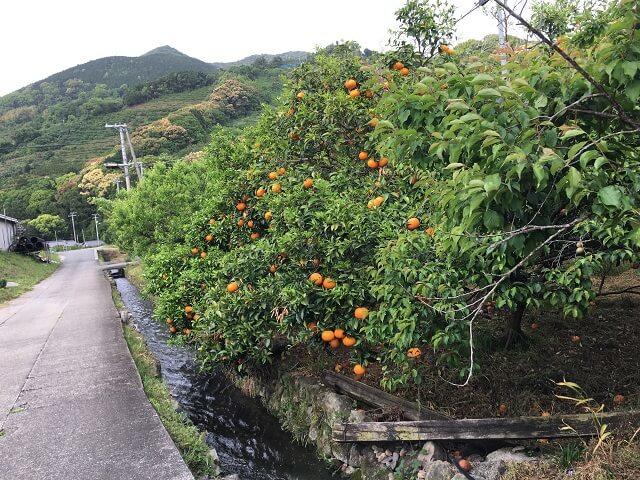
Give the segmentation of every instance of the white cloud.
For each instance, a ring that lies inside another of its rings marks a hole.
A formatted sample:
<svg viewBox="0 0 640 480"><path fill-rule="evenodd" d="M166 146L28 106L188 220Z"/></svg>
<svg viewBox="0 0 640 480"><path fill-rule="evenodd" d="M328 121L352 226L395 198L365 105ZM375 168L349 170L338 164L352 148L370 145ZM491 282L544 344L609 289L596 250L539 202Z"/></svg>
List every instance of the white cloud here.
<svg viewBox="0 0 640 480"><path fill-rule="evenodd" d="M0 42L3 46L0 80L0 94L4 94L64 69L101 57L115 55L136 56L158 46L168 44L189 55L207 61L231 61L256 53L275 53L291 50L310 50L337 40L355 40L365 47L378 50L385 48L389 29L394 26L394 11L403 4L404 0L371 0L367 2L346 2L342 0L278 0L268 1L236 0L232 1L198 0L137 0L126 2L99 2L95 0L34 0L17 2L2 2L0 9ZM496 30L495 21L478 10L458 24L458 39L479 38ZM459 16L473 8L475 0L453 0Z"/></svg>

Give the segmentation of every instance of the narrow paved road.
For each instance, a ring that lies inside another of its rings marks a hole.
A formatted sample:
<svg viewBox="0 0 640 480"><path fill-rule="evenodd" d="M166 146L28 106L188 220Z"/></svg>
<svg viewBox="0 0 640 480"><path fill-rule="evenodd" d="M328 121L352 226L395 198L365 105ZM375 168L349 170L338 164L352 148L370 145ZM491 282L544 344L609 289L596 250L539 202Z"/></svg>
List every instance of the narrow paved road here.
<svg viewBox="0 0 640 480"><path fill-rule="evenodd" d="M142 479L193 479L176 448L144 394L140 380L124 340L116 310L112 302L109 285L93 259L93 249L64 252L64 262L57 272L30 292L0 308L0 430L0 478L9 480Z"/></svg>

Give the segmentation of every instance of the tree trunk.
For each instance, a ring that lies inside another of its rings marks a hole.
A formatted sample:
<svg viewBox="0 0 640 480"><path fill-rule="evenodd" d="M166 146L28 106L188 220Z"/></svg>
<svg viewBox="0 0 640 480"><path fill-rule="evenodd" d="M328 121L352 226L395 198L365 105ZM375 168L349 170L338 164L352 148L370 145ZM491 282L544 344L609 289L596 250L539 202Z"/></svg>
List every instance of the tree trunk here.
<svg viewBox="0 0 640 480"><path fill-rule="evenodd" d="M522 321L526 308L525 304L523 303L517 305L516 309L510 315L505 336L505 348L509 348L516 343L524 339L524 334L522 330Z"/></svg>

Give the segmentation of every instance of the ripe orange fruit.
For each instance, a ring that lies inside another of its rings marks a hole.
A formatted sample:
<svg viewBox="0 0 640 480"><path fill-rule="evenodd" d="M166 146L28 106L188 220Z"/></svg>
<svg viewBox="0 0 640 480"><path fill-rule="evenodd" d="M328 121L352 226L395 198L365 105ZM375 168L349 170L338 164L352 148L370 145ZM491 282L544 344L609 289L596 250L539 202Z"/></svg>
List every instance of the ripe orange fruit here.
<svg viewBox="0 0 640 480"><path fill-rule="evenodd" d="M286 169L283 167L279 167L277 171L278 175L284 175L286 173Z"/></svg>
<svg viewBox="0 0 640 480"><path fill-rule="evenodd" d="M174 334L177 333L177 328L175 326L171 326L169 329L170 333Z"/></svg>
<svg viewBox="0 0 640 480"><path fill-rule="evenodd" d="M271 273L275 273L277 270L278 269L277 265L273 264L269 267L269 272Z"/></svg>
<svg viewBox="0 0 640 480"><path fill-rule="evenodd" d="M379 121L380 120L376 117L373 117L368 123L368 125L374 128L378 125Z"/></svg>
<svg viewBox="0 0 640 480"><path fill-rule="evenodd" d="M214 221L216 220L212 218L209 220L209 224L212 225L214 225L216 221Z"/></svg>
<svg viewBox="0 0 640 480"><path fill-rule="evenodd" d="M407 228L410 230L414 230L420 227L420 221L419 219L415 217L411 217L407 222Z"/></svg>
<svg viewBox="0 0 640 480"><path fill-rule="evenodd" d="M388 163L388 158L386 157L381 157L378 163L379 167L383 167L387 165Z"/></svg>
<svg viewBox="0 0 640 480"><path fill-rule="evenodd" d="M173 319L169 318L167 318L166 321L167 324L170 325L174 323Z"/></svg>
<svg viewBox="0 0 640 480"><path fill-rule="evenodd" d="M577 335L573 335L572 337L571 335L571 341L574 343L579 343L581 341L581 337Z"/></svg>
<svg viewBox="0 0 640 480"><path fill-rule="evenodd" d="M275 193L281 193L282 189L282 187L280 183L275 183L277 184L272 185L272 191Z"/></svg>
<svg viewBox="0 0 640 480"><path fill-rule="evenodd" d="M366 369L360 364L356 364L353 369L354 374L357 375L364 375L366 371Z"/></svg>
<svg viewBox="0 0 640 480"><path fill-rule="evenodd" d="M404 69L404 64L402 62L398 61L393 65L393 69L396 70L400 71L403 67Z"/></svg>
<svg viewBox="0 0 640 480"><path fill-rule="evenodd" d="M312 187L313 185L313 179L309 178L308 178L303 181L303 188L308 189Z"/></svg>
<svg viewBox="0 0 640 480"><path fill-rule="evenodd" d="M296 96L297 99L300 100L304 98L306 94L305 93L304 91L300 91Z"/></svg>
<svg viewBox="0 0 640 480"><path fill-rule="evenodd" d="M335 329L334 332L334 336L336 339L340 339L340 340L345 338L345 333L343 329Z"/></svg>
<svg viewBox="0 0 640 480"><path fill-rule="evenodd" d="M333 349L337 349L340 345L340 340L336 338L333 338L329 343L330 347Z"/></svg>
<svg viewBox="0 0 640 480"><path fill-rule="evenodd" d="M328 289L332 289L336 287L336 282L332 279L328 277L324 279L322 283L323 288Z"/></svg>
<svg viewBox="0 0 640 480"><path fill-rule="evenodd" d="M539 327L539 325L535 322L531 324L530 327L532 331L536 331Z"/></svg>
<svg viewBox="0 0 640 480"><path fill-rule="evenodd" d="M264 188L261 187L256 190L256 196L259 197L263 197L265 195L266 191Z"/></svg>
<svg viewBox="0 0 640 480"><path fill-rule="evenodd" d="M277 179L278 173L274 171L273 171L268 174L268 178L271 180L273 180Z"/></svg>
<svg viewBox="0 0 640 480"><path fill-rule="evenodd" d="M199 251L199 248L197 247L193 247L191 250L191 251L193 255L197 255Z"/></svg>
<svg viewBox="0 0 640 480"><path fill-rule="evenodd" d="M379 165L377 161L372 158L370 158L367 162L367 166L372 169L378 168Z"/></svg>
<svg viewBox="0 0 640 480"><path fill-rule="evenodd" d="M325 342L329 342L333 340L334 340L335 337L333 331L329 330L324 330L321 335L322 340Z"/></svg>
<svg viewBox="0 0 640 480"><path fill-rule="evenodd" d="M247 227L249 228L253 228L254 226L254 222L253 220L249 220L247 223Z"/></svg>
<svg viewBox="0 0 640 480"><path fill-rule="evenodd" d="M292 139L290 140L296 141L300 140L300 135L296 132L291 132L289 135L289 137Z"/></svg>
<svg viewBox="0 0 640 480"><path fill-rule="evenodd" d="M354 317L361 320L365 319L368 316L369 312L368 308L364 307L359 307L354 310Z"/></svg>
<svg viewBox="0 0 640 480"><path fill-rule="evenodd" d="M265 212L264 217L266 221L271 221L271 220L273 216L271 212L270 211L266 211L268 212Z"/></svg>
<svg viewBox="0 0 640 480"><path fill-rule="evenodd" d="M472 469L472 465L471 464L468 460L464 459L461 459L458 463L459 467L466 472L468 472Z"/></svg>
<svg viewBox="0 0 640 480"><path fill-rule="evenodd" d="M243 219L239 219L237 222L238 227L242 227L244 225L244 221Z"/></svg>
<svg viewBox="0 0 640 480"><path fill-rule="evenodd" d="M407 354L407 356L410 358L418 358L420 357L422 353L420 349L416 347L415 347L408 349Z"/></svg>
<svg viewBox="0 0 640 480"><path fill-rule="evenodd" d="M345 336L342 341L343 345L348 348L349 348L355 345L356 341L357 340L353 337L349 336Z"/></svg>
<svg viewBox="0 0 640 480"><path fill-rule="evenodd" d="M360 96L360 91L358 89L354 89L349 92L349 96L352 98L356 98Z"/></svg>
<svg viewBox="0 0 640 480"><path fill-rule="evenodd" d="M432 227L428 227L425 231L429 236L433 237L435 234L435 229Z"/></svg>
<svg viewBox="0 0 640 480"><path fill-rule="evenodd" d="M191 333L191 329L187 328L184 328L183 331L183 333L185 336L189 336Z"/></svg>
<svg viewBox="0 0 640 480"><path fill-rule="evenodd" d="M206 234L205 241L207 242L211 242L213 240L213 236L212 234L208 234L207 236Z"/></svg>
<svg viewBox="0 0 640 480"><path fill-rule="evenodd" d="M229 293L231 293L236 292L239 288L239 286L237 282L232 282L228 284L226 288Z"/></svg>
<svg viewBox="0 0 640 480"><path fill-rule="evenodd" d="M185 314L186 312L187 314L193 312L193 308L190 306L188 305L184 307Z"/></svg>
<svg viewBox="0 0 640 480"><path fill-rule="evenodd" d="M346 80L344 84L345 88L347 88L348 90L352 90L357 87L357 83L355 79L349 78L351 79Z"/></svg>
<svg viewBox="0 0 640 480"><path fill-rule="evenodd" d="M323 277L320 273L316 272L313 272L309 277L309 281L319 286L323 284Z"/></svg>
<svg viewBox="0 0 640 480"><path fill-rule="evenodd" d="M376 197L371 201L373 206L375 207L379 207L384 201L384 197L380 196L377 196L379 197Z"/></svg>
<svg viewBox="0 0 640 480"><path fill-rule="evenodd" d="M445 44L443 44L439 46L440 51L443 53L450 55L454 54L454 49L449 46Z"/></svg>
<svg viewBox="0 0 640 480"><path fill-rule="evenodd" d="M400 72L402 76L408 76L410 72L408 68L405 67L401 69Z"/></svg>
<svg viewBox="0 0 640 480"><path fill-rule="evenodd" d="M500 404L498 408L498 413L501 415L503 415L507 413L508 407L504 404Z"/></svg>
<svg viewBox="0 0 640 480"><path fill-rule="evenodd" d="M314 322L309 322L307 325L308 329L315 332L316 331L318 330L317 324Z"/></svg>
<svg viewBox="0 0 640 480"><path fill-rule="evenodd" d="M242 202L241 202L236 205L236 209L239 211L244 211L246 208L246 204Z"/></svg>
<svg viewBox="0 0 640 480"><path fill-rule="evenodd" d="M250 236L250 237L252 240L256 240L256 239L260 238L260 234L257 232L253 232Z"/></svg>
<svg viewBox="0 0 640 480"><path fill-rule="evenodd" d="M200 254L200 258L202 259L206 258L207 254L206 252L202 251Z"/></svg>
<svg viewBox="0 0 640 480"><path fill-rule="evenodd" d="M367 160L368 156L369 158L368 152L364 151L361 151L358 156L359 160L363 160L361 161Z"/></svg>
<svg viewBox="0 0 640 480"><path fill-rule="evenodd" d="M619 405L620 405L625 402L625 397L621 394L616 394L613 400L614 404Z"/></svg>
<svg viewBox="0 0 640 480"><path fill-rule="evenodd" d="M365 97L370 99L374 97L374 92L371 90L366 90L364 93Z"/></svg>

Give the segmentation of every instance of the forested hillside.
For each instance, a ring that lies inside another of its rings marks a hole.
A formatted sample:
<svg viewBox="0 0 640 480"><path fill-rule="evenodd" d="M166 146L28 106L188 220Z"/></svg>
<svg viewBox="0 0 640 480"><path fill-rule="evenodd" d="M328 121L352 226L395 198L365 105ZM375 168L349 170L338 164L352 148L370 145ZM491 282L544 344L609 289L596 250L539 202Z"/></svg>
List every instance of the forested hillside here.
<svg viewBox="0 0 640 480"><path fill-rule="evenodd" d="M223 68L188 57L169 47L161 47L139 57L108 57L66 70L0 98L0 202L8 214L24 220L33 219L43 214L53 214L65 219L70 211L78 211L80 226L87 226L95 209L94 198L113 195L118 172L106 171L101 165L106 161L119 161L117 132L104 126L108 123L128 123L137 153L149 167L160 155L183 155L198 148L208 140L208 134L216 124L232 125L256 112L261 103L271 103L280 91L280 76L284 70L300 61L301 55L297 53L266 57L261 56ZM65 235L65 227L58 233Z"/></svg>

